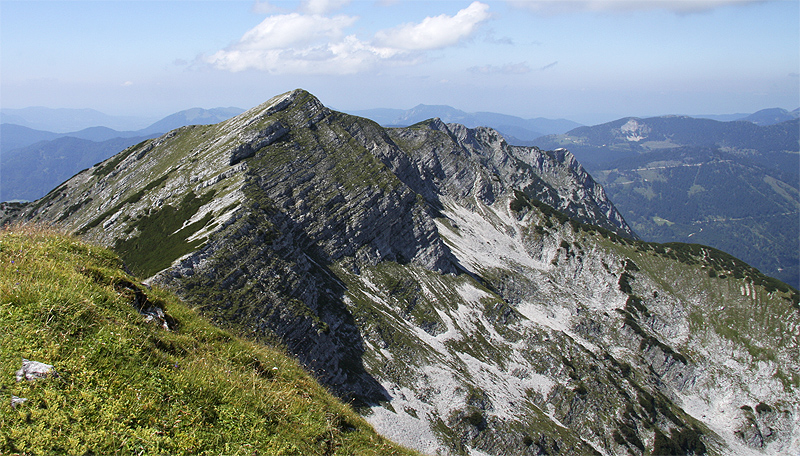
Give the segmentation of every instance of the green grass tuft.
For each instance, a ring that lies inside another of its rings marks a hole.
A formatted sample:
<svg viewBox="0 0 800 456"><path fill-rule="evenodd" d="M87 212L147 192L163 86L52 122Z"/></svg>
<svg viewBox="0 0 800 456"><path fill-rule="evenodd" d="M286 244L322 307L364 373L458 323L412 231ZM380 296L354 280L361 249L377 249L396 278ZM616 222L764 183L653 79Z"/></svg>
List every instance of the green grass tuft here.
<svg viewBox="0 0 800 456"><path fill-rule="evenodd" d="M209 213L203 218L191 224L183 226L185 220L189 219L203 205L210 201L215 192L211 191L200 197L191 192L187 194L177 208L167 205L144 217L133 225L139 232L137 236L124 241L117 241L114 248L120 255L133 272L143 277L149 277L168 266L176 259L194 250L202 244L204 240L187 241L187 238L203 227L213 218L213 214Z"/></svg>

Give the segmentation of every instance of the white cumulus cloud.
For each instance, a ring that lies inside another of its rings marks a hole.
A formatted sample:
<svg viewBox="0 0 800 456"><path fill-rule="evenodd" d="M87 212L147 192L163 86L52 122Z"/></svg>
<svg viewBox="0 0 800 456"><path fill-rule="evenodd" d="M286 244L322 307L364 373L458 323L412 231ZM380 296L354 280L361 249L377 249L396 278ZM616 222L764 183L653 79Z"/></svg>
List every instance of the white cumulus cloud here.
<svg viewBox="0 0 800 456"><path fill-rule="evenodd" d="M333 40L340 39L343 35L343 30L353 24L358 18L343 15L332 17L328 17L317 15L303 15L295 13L284 15L277 15L268 17L257 26L245 33L238 43L233 47L237 50L264 50L283 49L295 46L308 44L321 39L329 39Z"/></svg>
<svg viewBox="0 0 800 456"><path fill-rule="evenodd" d="M490 18L489 6L476 1L453 16L441 15L433 17L428 17L418 24L404 24L388 30L381 31L376 34L376 42L385 47L411 51L437 49L453 45L473 34L482 22Z"/></svg>
<svg viewBox="0 0 800 456"><path fill-rule="evenodd" d="M218 68L236 72L250 69L254 69L277 73L299 73L330 72L339 65L339 70L333 73L347 73L355 71L361 67L353 62L362 51L359 46L353 43L353 38L345 37L344 31L356 21L356 17L341 15L331 17L292 13L288 14L269 16L254 28L246 32L238 42L205 58L205 60Z"/></svg>
<svg viewBox="0 0 800 456"><path fill-rule="evenodd" d="M423 51L451 46L472 35L482 22L489 18L488 6L477 1L452 16L442 15L423 19L420 23L403 25L378 32L367 41L345 32L358 21L358 17L343 15L329 16L325 14L346 4L350 0L307 0L299 7L304 13L277 14L267 17L258 25L244 34L239 41L224 49L201 57L203 61L219 69L237 72L252 69L278 74L351 74L371 69L380 64L412 64L422 59Z"/></svg>

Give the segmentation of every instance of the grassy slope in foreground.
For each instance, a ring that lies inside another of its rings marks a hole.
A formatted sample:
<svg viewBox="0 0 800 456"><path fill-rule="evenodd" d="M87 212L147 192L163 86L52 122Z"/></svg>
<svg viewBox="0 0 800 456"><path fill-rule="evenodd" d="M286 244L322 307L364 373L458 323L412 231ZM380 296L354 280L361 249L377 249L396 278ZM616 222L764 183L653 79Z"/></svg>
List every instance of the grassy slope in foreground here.
<svg viewBox="0 0 800 456"><path fill-rule="evenodd" d="M321 387L295 362L277 350L243 340L213 326L167 292L143 289L150 301L163 308L179 325L171 332L149 322L131 305L133 292L123 286L138 283L123 271L120 259L108 250L84 244L76 238L31 227L18 227L0 232L0 448L0 453L123 454L412 454L376 434L365 421ZM24 358L53 365L59 376L16 383L14 374ZM27 398L25 404L11 408L11 395Z"/></svg>

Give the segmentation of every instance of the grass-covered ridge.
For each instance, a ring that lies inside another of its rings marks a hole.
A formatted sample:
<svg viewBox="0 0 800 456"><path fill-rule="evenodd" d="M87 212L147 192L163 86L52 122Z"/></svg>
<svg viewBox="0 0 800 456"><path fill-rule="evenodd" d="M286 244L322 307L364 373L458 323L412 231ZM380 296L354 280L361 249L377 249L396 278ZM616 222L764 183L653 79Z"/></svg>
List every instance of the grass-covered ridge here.
<svg viewBox="0 0 800 456"><path fill-rule="evenodd" d="M136 285L152 304L162 308L178 325L171 331L145 321L132 304L131 285L138 282L123 271L121 259L108 250L86 244L73 237L33 227L13 227L0 233L0 453L73 454L411 454L376 434L365 421L321 387L295 362L278 350L240 339L210 324L169 293ZM54 365L57 376L31 381L16 382L14 375L24 358ZM12 409L11 395L27 398L26 402Z"/></svg>

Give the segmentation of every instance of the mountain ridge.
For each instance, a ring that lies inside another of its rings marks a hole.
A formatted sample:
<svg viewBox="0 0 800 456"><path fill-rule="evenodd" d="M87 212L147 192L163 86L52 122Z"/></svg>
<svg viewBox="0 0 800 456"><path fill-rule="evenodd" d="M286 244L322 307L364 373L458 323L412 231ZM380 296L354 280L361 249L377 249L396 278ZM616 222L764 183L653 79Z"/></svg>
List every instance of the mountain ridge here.
<svg viewBox="0 0 800 456"><path fill-rule="evenodd" d="M495 131L429 120L404 128L383 128L371 121L329 110L308 92L298 90L277 96L239 116L216 125L185 127L139 144L79 174L33 204L3 207L17 218L59 223L119 252L129 267L168 287L216 321L257 338L277 338L316 377L341 397L354 401L380 433L421 451L451 454L600 454L788 452L800 442L796 427L798 382L790 355L798 349L799 292L712 248L682 244L660 245L639 241L596 183L568 151L511 146Z"/></svg>

